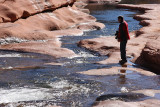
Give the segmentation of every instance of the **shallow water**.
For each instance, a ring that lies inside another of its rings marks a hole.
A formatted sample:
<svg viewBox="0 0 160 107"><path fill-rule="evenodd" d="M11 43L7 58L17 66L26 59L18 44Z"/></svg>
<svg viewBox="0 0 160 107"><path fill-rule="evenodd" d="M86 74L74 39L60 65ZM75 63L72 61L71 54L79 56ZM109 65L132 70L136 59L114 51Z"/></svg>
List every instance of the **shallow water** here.
<svg viewBox="0 0 160 107"><path fill-rule="evenodd" d="M114 66L120 66L119 64L109 65L105 65L95 64L95 62L103 60L107 58L106 56L101 56L98 54L79 47L77 46L77 42L83 39L87 39L99 37L104 36L113 36L118 27L117 18L118 15L124 15L125 19L129 24L129 30L132 31L141 28L138 21L135 20L131 17L138 12L124 9L117 9L113 7L105 7L97 8L90 6L91 14L96 17L98 21L102 22L107 26L103 30L86 32L81 36L65 36L61 38L62 43L63 41L62 47L72 49L77 55L77 57L71 58L65 58L55 59L50 56L40 54L32 53L24 53L9 51L0 51L0 63L1 67L0 76L0 100L1 106L16 106L21 105L39 107L43 107L49 105L58 105L66 107L90 107L97 97L104 94L121 92L124 86L128 90L134 90L151 88L156 89L160 89L159 84L159 80L160 80L158 76L152 77L145 76L137 73L133 71L126 71L127 75L100 76L89 76L76 73L82 71L93 69L108 68ZM50 63L52 62L62 63L64 65L48 65L45 63ZM137 66L130 62L132 64L128 67L135 67Z"/></svg>
<svg viewBox="0 0 160 107"><path fill-rule="evenodd" d="M128 22L129 30L130 32L133 31L140 29L143 26L139 25L139 22L135 20L134 21L132 17L136 14L134 13L138 14L142 14L138 11L133 11L126 9L118 9L112 6L106 5L99 5L91 4L86 7L89 8L92 15L96 17L98 21L104 23L106 26L107 27L103 29L98 31L89 32L92 36L92 34L95 35L112 36L115 34L116 30L118 30L119 23L118 25L117 21L117 17L121 15L122 15L127 22Z"/></svg>

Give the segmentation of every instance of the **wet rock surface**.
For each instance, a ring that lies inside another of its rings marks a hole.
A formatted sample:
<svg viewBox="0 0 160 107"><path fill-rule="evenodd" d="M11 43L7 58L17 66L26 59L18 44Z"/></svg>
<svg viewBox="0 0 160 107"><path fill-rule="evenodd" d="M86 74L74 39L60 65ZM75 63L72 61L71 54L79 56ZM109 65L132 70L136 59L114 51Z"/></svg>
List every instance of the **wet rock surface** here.
<svg viewBox="0 0 160 107"><path fill-rule="evenodd" d="M109 100L102 102L100 102L99 105L92 106L95 107L105 107L103 106L108 107L129 107L127 106L132 107L145 107L143 106L148 107L159 107L160 103L159 100L153 99L149 99L151 100L147 100L136 102L129 102L117 101L119 100L115 101L107 101Z"/></svg>
<svg viewBox="0 0 160 107"><path fill-rule="evenodd" d="M128 69L126 64L126 66L124 65L121 67L113 67L106 69L102 69L92 70L80 72L81 74L92 75L114 75L118 74L123 75L129 75L127 74L132 75L134 75L139 74L137 75L141 74L149 76L152 76L157 75L149 71L144 70L137 68L129 68L128 66Z"/></svg>
<svg viewBox="0 0 160 107"><path fill-rule="evenodd" d="M138 94L132 93L119 93L121 94L116 93L118 94L113 94L103 95L97 98L96 101L102 101L111 99L115 100L119 100L127 102L130 101L134 101L135 100L136 101L142 99L146 97L144 94L140 94L136 93Z"/></svg>

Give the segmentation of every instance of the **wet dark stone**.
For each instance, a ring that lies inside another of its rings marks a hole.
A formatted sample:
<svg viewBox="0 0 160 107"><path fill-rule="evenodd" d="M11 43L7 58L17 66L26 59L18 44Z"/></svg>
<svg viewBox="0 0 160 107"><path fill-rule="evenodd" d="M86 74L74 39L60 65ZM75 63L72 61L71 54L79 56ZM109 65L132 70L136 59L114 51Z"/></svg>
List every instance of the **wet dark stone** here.
<svg viewBox="0 0 160 107"><path fill-rule="evenodd" d="M96 101L112 100L119 100L127 102L130 101L139 101L144 99L148 96L143 95L145 94L137 93L114 93L116 94L111 94L103 95L97 98Z"/></svg>
<svg viewBox="0 0 160 107"><path fill-rule="evenodd" d="M5 107L6 105L7 104L2 104L4 103L0 104L0 107Z"/></svg>

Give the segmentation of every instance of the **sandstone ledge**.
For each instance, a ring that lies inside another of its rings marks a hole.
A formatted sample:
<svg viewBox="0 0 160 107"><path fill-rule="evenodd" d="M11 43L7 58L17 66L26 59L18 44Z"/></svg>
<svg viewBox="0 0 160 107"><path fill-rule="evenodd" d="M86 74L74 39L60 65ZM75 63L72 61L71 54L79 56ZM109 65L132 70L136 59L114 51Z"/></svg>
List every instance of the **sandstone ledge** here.
<svg viewBox="0 0 160 107"><path fill-rule="evenodd" d="M80 74L91 75L105 75L103 76L107 75L105 76L110 75L117 75L118 74L123 75L127 75L127 72L126 71L128 70L133 72L134 73L142 74L148 76L153 76L157 75L153 73L148 71L137 68L129 68L122 66L124 67L112 67L108 69L99 69L91 70L87 71L79 72Z"/></svg>

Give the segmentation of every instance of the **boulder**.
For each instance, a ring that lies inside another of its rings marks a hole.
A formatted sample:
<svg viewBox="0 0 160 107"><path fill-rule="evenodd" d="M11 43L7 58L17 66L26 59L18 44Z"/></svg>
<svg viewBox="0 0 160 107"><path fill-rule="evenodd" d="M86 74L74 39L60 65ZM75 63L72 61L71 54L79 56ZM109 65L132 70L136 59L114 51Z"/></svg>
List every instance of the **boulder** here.
<svg viewBox="0 0 160 107"><path fill-rule="evenodd" d="M56 40L42 41L35 41L37 42L33 41L27 42L18 43L14 43L10 44L2 45L0 47L1 50L13 50L21 52L28 52L39 53L49 55L55 57L53 58L67 57L71 57L76 56L74 52L70 50L65 48L61 48L61 43L55 39Z"/></svg>
<svg viewBox="0 0 160 107"><path fill-rule="evenodd" d="M160 66L159 68L160 64L160 47L159 43L160 41L156 40L151 40L153 41L148 41L146 44L146 45L142 51L141 55L140 56L136 61L136 63L138 63L144 66L146 66L152 69L158 71L156 72L160 71Z"/></svg>

